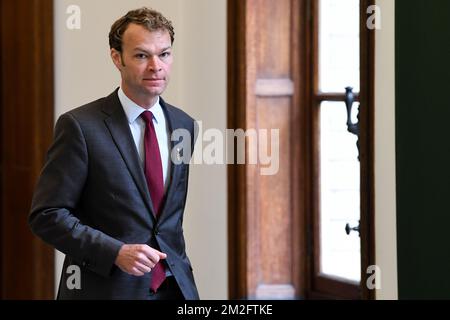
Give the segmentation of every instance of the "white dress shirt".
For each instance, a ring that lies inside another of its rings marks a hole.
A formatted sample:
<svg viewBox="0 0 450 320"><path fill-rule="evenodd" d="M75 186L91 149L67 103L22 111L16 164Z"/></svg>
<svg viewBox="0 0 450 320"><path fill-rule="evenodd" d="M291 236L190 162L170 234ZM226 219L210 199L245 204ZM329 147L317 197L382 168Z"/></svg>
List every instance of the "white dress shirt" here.
<svg viewBox="0 0 450 320"><path fill-rule="evenodd" d="M164 190L166 193L168 185L170 173L170 156L169 152L170 148L169 132L164 113L158 99L154 105L148 109L141 107L128 98L120 87L118 91L118 96L127 117L130 129L143 167L144 167L145 155L144 145L145 125L144 120L140 117L141 113L147 110L151 111L153 115L153 122L158 142L163 170Z"/></svg>

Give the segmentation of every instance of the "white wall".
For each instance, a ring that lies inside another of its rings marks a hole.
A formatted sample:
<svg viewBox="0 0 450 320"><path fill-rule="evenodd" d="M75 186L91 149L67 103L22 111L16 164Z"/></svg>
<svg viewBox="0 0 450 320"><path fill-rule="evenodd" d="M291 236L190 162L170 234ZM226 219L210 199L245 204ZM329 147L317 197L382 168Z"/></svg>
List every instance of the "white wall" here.
<svg viewBox="0 0 450 320"><path fill-rule="evenodd" d="M375 111L375 214L376 264L381 268L381 289L376 292L377 299L398 299L397 273L396 208L395 133L395 0L376 0L381 9L382 27L376 32Z"/></svg>
<svg viewBox="0 0 450 320"><path fill-rule="evenodd" d="M54 0L55 40L55 119L64 112L80 105L109 94L120 84L120 78L109 57L108 34L111 24L129 10L146 5L160 11L173 21L175 29L174 55L175 59L171 82L164 96L167 101L180 107L198 120L203 121L204 128L213 127L223 130L226 128L226 0L153 0L149 1L137 0ZM194 266L194 272L199 290L202 299L227 299L227 239L226 166L214 166L196 165L192 168L184 226L188 253ZM78 5L81 10L81 30L69 30L66 26L66 19L70 16L65 12L69 5ZM58 283L62 262L62 255L58 254L56 260L56 283Z"/></svg>

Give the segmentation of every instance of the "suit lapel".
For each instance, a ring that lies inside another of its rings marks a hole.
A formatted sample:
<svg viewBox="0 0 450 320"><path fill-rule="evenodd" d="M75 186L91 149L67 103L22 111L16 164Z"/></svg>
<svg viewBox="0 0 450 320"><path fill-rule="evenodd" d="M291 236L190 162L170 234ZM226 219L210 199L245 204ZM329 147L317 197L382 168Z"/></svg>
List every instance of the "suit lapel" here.
<svg viewBox="0 0 450 320"><path fill-rule="evenodd" d="M174 116L169 106L165 102L161 97L160 99L160 103L165 115L169 129L170 134L169 135L170 144L169 157L171 171L170 172L170 183L167 189L165 197L164 206L159 218L160 221L168 215L165 212L172 199L175 192L176 187L180 177L181 167L183 166L174 164L171 158L171 153L178 141L172 141L171 138L173 131L180 128L183 128L182 124L179 122L178 118Z"/></svg>
<svg viewBox="0 0 450 320"><path fill-rule="evenodd" d="M117 89L110 96L106 97L105 105L103 110L108 116L104 121L110 132L112 137L124 160L135 182L137 187L141 194L148 209L151 213L152 221L154 221L154 211L149 192L146 182L145 177L139 157L129 126L126 116L117 94Z"/></svg>

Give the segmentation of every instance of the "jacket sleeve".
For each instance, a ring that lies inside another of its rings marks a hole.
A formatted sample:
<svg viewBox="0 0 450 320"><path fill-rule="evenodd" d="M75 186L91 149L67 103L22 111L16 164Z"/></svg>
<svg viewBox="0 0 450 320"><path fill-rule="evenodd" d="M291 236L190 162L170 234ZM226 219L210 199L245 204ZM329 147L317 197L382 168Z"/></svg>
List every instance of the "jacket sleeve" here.
<svg viewBox="0 0 450 320"><path fill-rule="evenodd" d="M72 258L84 267L104 276L109 276L118 253L123 243L109 236L102 232L82 223L77 216L76 212L88 174L88 153L85 139L81 127L73 115L66 113L58 119L55 129L54 141L48 152L46 162L39 179L33 196L30 215L28 221L33 233L49 244Z"/></svg>

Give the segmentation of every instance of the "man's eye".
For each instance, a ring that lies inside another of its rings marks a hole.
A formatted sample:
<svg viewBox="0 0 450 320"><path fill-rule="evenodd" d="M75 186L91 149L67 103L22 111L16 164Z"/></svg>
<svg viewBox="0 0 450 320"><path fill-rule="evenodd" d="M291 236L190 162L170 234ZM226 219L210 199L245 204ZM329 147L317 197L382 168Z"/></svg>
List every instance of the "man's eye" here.
<svg viewBox="0 0 450 320"><path fill-rule="evenodd" d="M160 57L162 58L166 58L170 56L170 52L165 52L161 54Z"/></svg>
<svg viewBox="0 0 450 320"><path fill-rule="evenodd" d="M139 59L145 59L147 56L148 55L142 54L136 54L135 57Z"/></svg>

